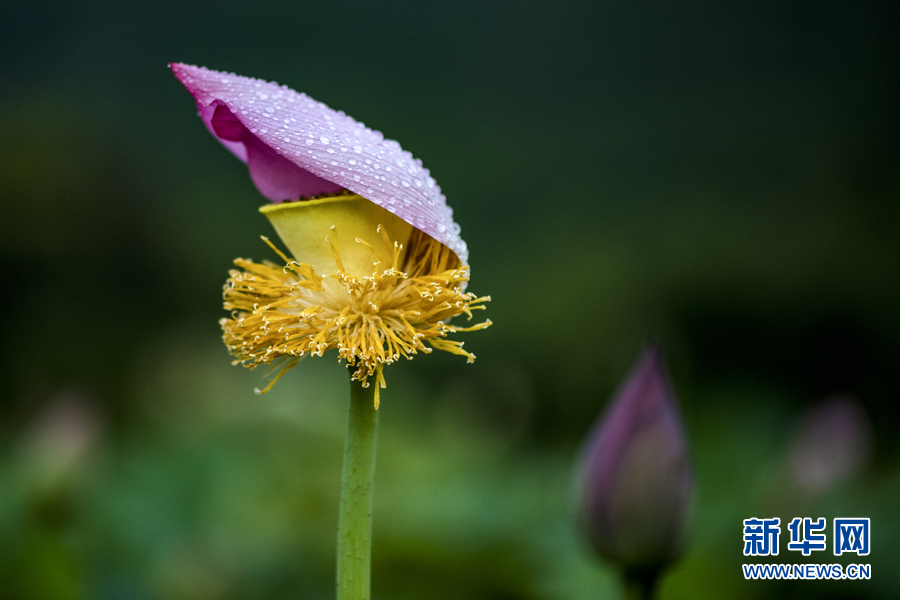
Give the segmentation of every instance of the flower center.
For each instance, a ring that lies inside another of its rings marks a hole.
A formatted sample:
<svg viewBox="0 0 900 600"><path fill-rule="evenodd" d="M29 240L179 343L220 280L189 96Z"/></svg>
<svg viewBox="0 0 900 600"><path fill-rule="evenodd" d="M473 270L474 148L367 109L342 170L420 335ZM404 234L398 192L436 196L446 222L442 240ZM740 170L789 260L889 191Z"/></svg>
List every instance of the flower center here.
<svg viewBox="0 0 900 600"><path fill-rule="evenodd" d="M450 318L464 313L471 320L473 310L483 310L489 298L463 292L464 283L469 280L469 271L447 247L416 229L413 233L402 266L403 246L391 240L385 229L379 225L380 243L373 245L359 238L354 241L367 247L378 257L369 276L358 277L344 272L336 227L328 238L337 268L335 273L320 275L311 265L291 260L263 237L286 263L283 267L269 261L258 263L243 258L233 261L241 270L232 270L224 289L224 307L232 312L231 317L222 319L223 338L236 363L253 369L261 364L274 364L281 371L261 393L267 392L282 375L308 355L321 356L327 349L338 349L338 359L356 367L353 377L368 388L368 378L374 376L378 387L385 387L382 369L385 364L437 349L465 356L471 363L476 356L463 349L463 342L446 339L449 333L479 330L491 325L490 320L468 327L461 328L447 324ZM377 409L379 395L376 387L375 404Z"/></svg>

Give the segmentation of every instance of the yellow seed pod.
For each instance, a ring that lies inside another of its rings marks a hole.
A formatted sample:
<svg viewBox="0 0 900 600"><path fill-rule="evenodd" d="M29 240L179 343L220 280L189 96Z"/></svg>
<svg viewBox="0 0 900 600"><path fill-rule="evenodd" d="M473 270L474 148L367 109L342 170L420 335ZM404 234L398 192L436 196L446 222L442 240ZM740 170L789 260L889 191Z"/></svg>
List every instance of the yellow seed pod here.
<svg viewBox="0 0 900 600"><path fill-rule="evenodd" d="M379 225L385 230L389 238L403 247L399 263L403 263L408 242L413 232L412 226L381 207L357 195L348 195L313 199L297 202L265 205L259 209L270 221L281 239L298 262L309 264L322 276L342 270L347 274L359 278L371 276L374 272L390 268L390 264L374 266L379 261L379 257L369 244L381 244L381 237L378 233ZM339 249L342 265L337 264L332 244Z"/></svg>

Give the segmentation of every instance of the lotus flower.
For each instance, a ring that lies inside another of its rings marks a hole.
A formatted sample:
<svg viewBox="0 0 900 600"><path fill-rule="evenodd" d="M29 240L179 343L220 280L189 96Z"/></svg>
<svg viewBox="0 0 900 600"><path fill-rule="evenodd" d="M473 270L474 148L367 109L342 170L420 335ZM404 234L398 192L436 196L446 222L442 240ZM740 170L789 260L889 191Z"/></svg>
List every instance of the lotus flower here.
<svg viewBox="0 0 900 600"><path fill-rule="evenodd" d="M583 486L580 505L582 522L595 549L600 555L640 578L655 577L661 568L676 558L681 550L692 486L686 437L666 373L661 351L655 345L646 350L614 399L611 406L592 432L581 458L579 483Z"/></svg>
<svg viewBox="0 0 900 600"><path fill-rule="evenodd" d="M282 85L177 63L171 70L195 98L203 123L226 148L248 165L250 176L260 193L274 203L262 208L294 258L278 252L286 265L238 259L225 289L225 306L233 316L222 321L225 342L237 362L249 367L276 362L285 366L269 387L301 358L337 348L339 358L358 368L353 377L367 386L372 375L383 388L382 365L435 348L474 358L459 342L445 339L448 334L488 327L490 321L462 329L446 323L451 317L483 308L488 299L464 292L469 276L467 248L442 192L426 168L398 145L346 115Z"/></svg>

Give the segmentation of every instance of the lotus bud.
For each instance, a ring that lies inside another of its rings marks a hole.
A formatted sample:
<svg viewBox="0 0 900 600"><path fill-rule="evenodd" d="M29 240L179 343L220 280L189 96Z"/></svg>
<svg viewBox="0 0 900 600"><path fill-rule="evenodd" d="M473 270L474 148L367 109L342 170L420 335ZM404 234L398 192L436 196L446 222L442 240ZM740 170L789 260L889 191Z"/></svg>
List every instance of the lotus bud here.
<svg viewBox="0 0 900 600"><path fill-rule="evenodd" d="M53 494L67 487L85 465L91 450L98 441L102 424L99 416L91 405L91 398L80 392L71 390L59 394L39 416L25 436L22 443L23 468L28 478L28 485L39 495Z"/></svg>
<svg viewBox="0 0 900 600"><path fill-rule="evenodd" d="M692 489L692 478L686 437L660 349L652 345L644 353L588 439L580 460L580 518L592 545L600 556L622 568L626 582L632 581L645 590L651 587L661 570L681 555Z"/></svg>
<svg viewBox="0 0 900 600"><path fill-rule="evenodd" d="M844 397L833 397L811 407L803 417L791 450L791 468L794 481L805 490L813 492L824 491L863 467L870 453L871 439L871 427L868 417L858 401Z"/></svg>

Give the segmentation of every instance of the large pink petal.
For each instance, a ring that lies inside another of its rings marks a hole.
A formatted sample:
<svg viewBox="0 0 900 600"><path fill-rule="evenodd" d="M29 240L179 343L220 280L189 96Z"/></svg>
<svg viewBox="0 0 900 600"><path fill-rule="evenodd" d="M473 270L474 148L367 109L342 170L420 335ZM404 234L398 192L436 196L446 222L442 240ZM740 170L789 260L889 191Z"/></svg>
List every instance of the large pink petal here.
<svg viewBox="0 0 900 600"><path fill-rule="evenodd" d="M333 192L345 187L382 207L446 245L466 264L468 253L445 197L427 169L394 141L384 139L381 133L367 128L342 112L335 111L303 94L277 84L173 62L172 71L195 98L205 124L225 146L248 165L254 182L263 195L276 202L301 196Z"/></svg>

